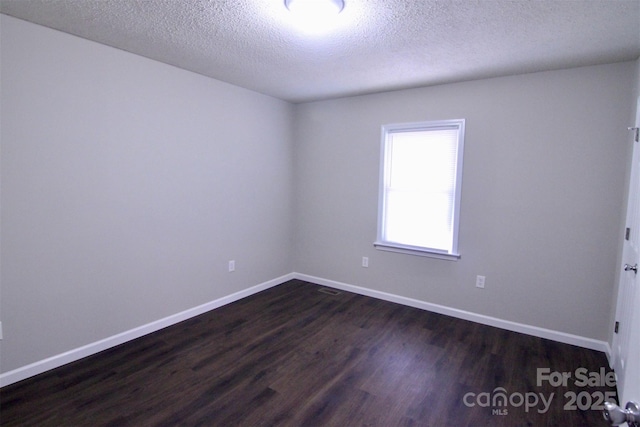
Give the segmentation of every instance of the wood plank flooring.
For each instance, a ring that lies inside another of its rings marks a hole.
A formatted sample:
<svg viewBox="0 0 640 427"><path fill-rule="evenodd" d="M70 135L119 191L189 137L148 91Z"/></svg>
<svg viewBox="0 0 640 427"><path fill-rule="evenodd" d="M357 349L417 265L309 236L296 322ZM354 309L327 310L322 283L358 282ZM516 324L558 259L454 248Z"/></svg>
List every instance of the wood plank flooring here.
<svg viewBox="0 0 640 427"><path fill-rule="evenodd" d="M347 292L331 295L319 291L320 286L294 280L112 349L12 385L0 389L0 423L4 426L377 426L606 426L600 411L590 409L605 392L614 393L615 387L576 385L576 369L584 368L586 374L609 370L605 354L456 319ZM537 368L548 368L550 373L571 373L566 385L537 384ZM571 392L577 398L573 409Z"/></svg>

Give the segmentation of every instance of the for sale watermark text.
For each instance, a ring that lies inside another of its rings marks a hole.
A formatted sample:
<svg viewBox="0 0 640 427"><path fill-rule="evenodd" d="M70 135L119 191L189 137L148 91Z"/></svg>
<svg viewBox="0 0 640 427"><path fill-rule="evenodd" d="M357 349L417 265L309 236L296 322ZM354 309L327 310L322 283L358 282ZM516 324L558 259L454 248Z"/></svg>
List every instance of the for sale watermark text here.
<svg viewBox="0 0 640 427"><path fill-rule="evenodd" d="M550 368L537 368L537 387L542 386L544 382L548 382L552 387L567 387L570 379L576 387L616 387L615 372L606 372L605 368L600 368L599 372L589 372L587 368L579 368L572 372L565 372L551 371Z"/></svg>

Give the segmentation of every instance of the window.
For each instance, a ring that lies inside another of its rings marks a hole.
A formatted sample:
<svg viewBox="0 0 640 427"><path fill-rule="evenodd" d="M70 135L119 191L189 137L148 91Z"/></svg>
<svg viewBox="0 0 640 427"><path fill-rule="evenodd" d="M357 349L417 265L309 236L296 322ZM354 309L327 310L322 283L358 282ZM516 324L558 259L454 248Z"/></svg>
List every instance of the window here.
<svg viewBox="0 0 640 427"><path fill-rule="evenodd" d="M388 125L382 126L382 138L377 241L375 245L378 249L454 260L460 258L457 247L465 120L452 120Z"/></svg>

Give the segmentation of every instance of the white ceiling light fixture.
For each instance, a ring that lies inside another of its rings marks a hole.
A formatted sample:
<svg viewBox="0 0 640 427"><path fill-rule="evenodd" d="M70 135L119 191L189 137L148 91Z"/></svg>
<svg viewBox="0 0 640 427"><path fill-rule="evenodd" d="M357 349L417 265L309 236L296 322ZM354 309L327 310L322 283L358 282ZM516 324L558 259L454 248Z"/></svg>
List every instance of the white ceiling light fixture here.
<svg viewBox="0 0 640 427"><path fill-rule="evenodd" d="M284 0L285 5L295 18L298 26L304 31L312 33L317 33L326 31L332 27L335 23L336 19L344 7L344 0Z"/></svg>

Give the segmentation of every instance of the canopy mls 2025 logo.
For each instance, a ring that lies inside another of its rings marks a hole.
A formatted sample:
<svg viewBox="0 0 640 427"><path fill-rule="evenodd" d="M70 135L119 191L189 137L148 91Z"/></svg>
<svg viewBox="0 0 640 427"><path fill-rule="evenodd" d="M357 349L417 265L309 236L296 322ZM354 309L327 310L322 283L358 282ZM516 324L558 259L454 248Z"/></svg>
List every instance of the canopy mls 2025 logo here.
<svg viewBox="0 0 640 427"><path fill-rule="evenodd" d="M468 392L463 397L463 403L468 407L477 407L491 408L492 415L508 415L509 407L514 408L524 407L525 413L535 409L539 413L547 413L556 394L555 392L547 393L531 391L510 393L503 387L497 387L490 392ZM536 387L542 387L547 383L553 387L566 388L571 384L573 387L584 388L602 387L615 388L616 384L614 373L602 368L597 372L591 372L586 368L581 367L572 372L565 372L553 371L549 368L538 368L536 374ZM582 391L578 392L570 390L564 393L564 410L603 410L605 401L615 402L616 391Z"/></svg>

